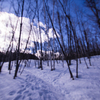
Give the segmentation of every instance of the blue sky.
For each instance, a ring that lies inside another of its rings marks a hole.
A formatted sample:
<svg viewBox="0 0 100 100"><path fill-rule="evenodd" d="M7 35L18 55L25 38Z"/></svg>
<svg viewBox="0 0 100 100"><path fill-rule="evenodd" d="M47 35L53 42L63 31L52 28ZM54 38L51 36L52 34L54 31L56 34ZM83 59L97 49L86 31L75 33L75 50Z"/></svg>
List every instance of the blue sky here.
<svg viewBox="0 0 100 100"><path fill-rule="evenodd" d="M11 10L13 8L9 6L11 5L11 0L5 0L2 2L2 5L1 5L3 9L2 11L4 11L4 12L10 12L10 13L13 13L13 10ZM73 3L70 6L73 9L73 7L75 4L81 8L83 8L84 0L70 0L71 3ZM48 5L52 6L51 3L49 2L50 4ZM25 0L27 2L27 0ZM47 1L50 1L50 0ZM40 2L40 3L42 3ZM33 2L34 3L34 2ZM33 5L34 5L34 4Z"/></svg>
<svg viewBox="0 0 100 100"><path fill-rule="evenodd" d="M73 21L76 21L76 15L75 14L76 12L75 12L75 8L77 8L78 10L81 10L82 8L83 12L85 12L86 9L86 7L84 7L84 0L70 0L70 13L73 19ZM15 14L12 9L12 7L10 6L11 5L11 2L10 2L11 0L4 0L4 2L2 3L1 7L3 7L2 12L14 13ZM40 21L43 25L46 25L44 24L43 16L42 17L40 17ZM49 4L48 4L50 6L50 8L53 8L53 6L52 3L50 2L50 0L49 0ZM37 19L35 19L35 24L34 25L37 26L37 23L38 22ZM25 11L24 11L24 17L27 17L28 18L28 16L26 16ZM25 3L25 7L28 6L28 3ZM31 7L34 6L34 3L31 2L33 5L31 5ZM65 30L63 31L63 36L65 32ZM64 38L66 40L67 39L65 35ZM28 2L28 0L25 0L26 2ZM40 5L42 6L40 1ZM16 8L16 5L15 5L15 8ZM87 13L89 10L87 10ZM42 1L42 0L39 0ZM76 31L79 32L79 31ZM30 14L28 13L28 14ZM42 13L40 15L41 15ZM77 29L78 30L78 28ZM13 0L12 0L13 1ZM19 0L20 1L20 0ZM26 9L26 8L25 8ZM68 13L68 12L67 13ZM52 16L52 15L51 16ZM56 20L56 19L55 19ZM55 23L56 24L56 23ZM50 27L51 28L51 27Z"/></svg>

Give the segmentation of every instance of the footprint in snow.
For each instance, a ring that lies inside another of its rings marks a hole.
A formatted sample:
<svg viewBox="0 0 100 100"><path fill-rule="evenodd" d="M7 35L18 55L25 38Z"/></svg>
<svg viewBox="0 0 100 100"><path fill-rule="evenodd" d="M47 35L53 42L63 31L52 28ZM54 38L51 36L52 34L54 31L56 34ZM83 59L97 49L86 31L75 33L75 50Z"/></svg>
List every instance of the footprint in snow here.
<svg viewBox="0 0 100 100"><path fill-rule="evenodd" d="M24 87L24 85L21 85L21 87Z"/></svg>
<svg viewBox="0 0 100 100"><path fill-rule="evenodd" d="M21 93L27 89L25 88L24 88L20 90L16 93L19 94L23 94Z"/></svg>
<svg viewBox="0 0 100 100"><path fill-rule="evenodd" d="M31 86L31 90L33 91L34 90L34 86Z"/></svg>
<svg viewBox="0 0 100 100"><path fill-rule="evenodd" d="M10 96L15 94L16 92L17 91L13 91L9 92L9 94Z"/></svg>
<svg viewBox="0 0 100 100"><path fill-rule="evenodd" d="M28 91L24 91L24 94L28 94L30 92Z"/></svg>
<svg viewBox="0 0 100 100"><path fill-rule="evenodd" d="M30 96L29 100L33 100Z"/></svg>
<svg viewBox="0 0 100 100"><path fill-rule="evenodd" d="M31 96L33 94L30 93L26 96Z"/></svg>
<svg viewBox="0 0 100 100"><path fill-rule="evenodd" d="M16 97L15 98L14 100L21 100L22 95L19 95Z"/></svg>
<svg viewBox="0 0 100 100"><path fill-rule="evenodd" d="M56 93L58 93L58 91L55 91L54 87L53 87L42 80L34 76L31 76L27 75L26 78L25 82L22 84L21 85L18 91L16 92L17 91L13 91L9 92L10 97L11 96L16 94L16 97L12 100L62 100L57 97L61 97L57 95L60 95Z"/></svg>

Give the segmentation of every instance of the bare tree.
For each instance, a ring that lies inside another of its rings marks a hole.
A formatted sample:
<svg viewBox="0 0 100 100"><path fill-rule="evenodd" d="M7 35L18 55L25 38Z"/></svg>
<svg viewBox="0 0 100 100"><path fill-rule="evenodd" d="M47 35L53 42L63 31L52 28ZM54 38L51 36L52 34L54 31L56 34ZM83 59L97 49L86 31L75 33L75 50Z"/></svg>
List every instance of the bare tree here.
<svg viewBox="0 0 100 100"><path fill-rule="evenodd" d="M22 25L23 17L24 5L24 0L22 2L21 15L20 30L20 32L18 42L17 55L16 67L14 76L14 80L16 76L17 78L17 74L19 67L19 60L20 48L20 43L22 31Z"/></svg>
<svg viewBox="0 0 100 100"><path fill-rule="evenodd" d="M45 4L46 11L49 17L53 30L56 36L61 49L63 53L65 58L66 58L66 60L70 74L71 78L74 79L74 78L69 65L68 62L67 57L65 51L64 51L62 46L59 40L56 30L54 26L53 20L52 20L47 6L46 1Z"/></svg>
<svg viewBox="0 0 100 100"><path fill-rule="evenodd" d="M42 71L43 70L42 61L43 54L42 51L42 40L41 33L40 22L39 24L40 20L40 14L39 5L39 1L38 0L36 1L37 9L37 13L38 25L40 38L40 42L41 54L40 60L40 64L39 69L40 67Z"/></svg>
<svg viewBox="0 0 100 100"><path fill-rule="evenodd" d="M92 12L92 14L87 16L90 18L91 15L93 15L92 19L91 20L96 22L99 28L100 28L100 0L85 0L85 6L89 8Z"/></svg>

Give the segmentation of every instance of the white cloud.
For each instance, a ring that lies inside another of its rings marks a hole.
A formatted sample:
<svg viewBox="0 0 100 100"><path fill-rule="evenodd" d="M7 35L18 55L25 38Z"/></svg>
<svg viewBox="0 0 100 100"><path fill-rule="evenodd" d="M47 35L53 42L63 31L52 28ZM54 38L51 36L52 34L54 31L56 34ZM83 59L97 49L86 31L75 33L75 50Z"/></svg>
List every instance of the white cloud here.
<svg viewBox="0 0 100 100"><path fill-rule="evenodd" d="M13 44L13 48L15 49L18 43L18 41L20 30L20 21L21 17L17 17L16 15L10 13L4 12L0 12L0 45L1 43L0 47L0 51L4 51L2 50L6 51L8 47L11 40L12 35L12 31L15 31ZM41 28L42 26L41 30L41 34L42 42L48 41L48 40L47 36L42 28L44 28L45 30L46 26L47 25L45 25L41 22L37 23L34 23L37 25L33 26L35 25L32 25L32 30L30 35L29 44L28 42L28 47L34 47L34 45L32 41L39 42L40 44L40 35L38 26L39 24ZM21 42L21 50L25 50L24 49L26 45L26 42L28 38L30 29L30 19L28 18L23 17L23 25L22 29ZM52 28L50 28L47 34L48 34L49 38L53 38L53 32ZM55 34L54 37L55 38L56 38ZM15 30L16 28L16 32Z"/></svg>

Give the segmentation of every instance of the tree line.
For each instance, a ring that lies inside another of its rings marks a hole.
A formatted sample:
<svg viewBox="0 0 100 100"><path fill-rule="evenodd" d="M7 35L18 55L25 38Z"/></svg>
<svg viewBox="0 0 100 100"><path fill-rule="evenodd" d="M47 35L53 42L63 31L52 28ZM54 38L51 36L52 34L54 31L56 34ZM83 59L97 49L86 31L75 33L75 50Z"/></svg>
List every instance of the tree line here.
<svg viewBox="0 0 100 100"><path fill-rule="evenodd" d="M30 19L29 35L28 35L25 48L23 52L25 52L31 36L31 34L33 34L33 38L38 34L40 42L34 42L35 47L33 49L33 53L37 52L40 48L41 56L39 60L39 64L38 68L42 68L40 69L43 70L43 65L42 67L43 61L43 50L45 50L45 56L49 50L50 52L51 50L51 54L54 57L50 57L48 63L50 62L51 70L55 70L55 57L52 53L53 53L60 51L60 52L64 57L61 61L65 60L67 64L70 76L74 81L74 77L70 67L72 58L73 59L75 59L76 63L76 76L78 79L78 63L82 63L80 57L84 57L85 65L86 63L87 68L89 68L89 65L88 65L85 57L87 57L90 65L91 67L91 56L94 55L99 54L100 46L99 38L100 32L100 9L99 4L100 6L100 1L98 0L83 0L83 9L78 6L71 0L9 0L10 4L10 10L14 10L13 11L16 16L22 17L20 19L19 36L16 47L16 66L14 78L18 76L17 75L21 61L19 57L20 53L21 41L21 37L23 29L23 17L26 17ZM16 26L14 28L11 22L12 30L12 36L11 41L7 50L6 49L6 54L7 56L8 52L12 52L13 47L14 35L17 25L18 22L16 22ZM44 31L48 39L48 41L43 43L42 38L42 31ZM37 19L37 23L38 31L35 30L33 26L34 22L34 19ZM50 28L52 28L53 38L51 39L48 34L48 32ZM40 22L44 23L45 25L45 29L41 28ZM0 70L2 69L4 62L3 60L1 63L0 61ZM11 59L9 59L9 70L11 69L10 67ZM0 3L4 3L5 1L6 0L1 0ZM84 9L88 10L87 11L86 13ZM34 30L35 34L31 32L33 32Z"/></svg>

